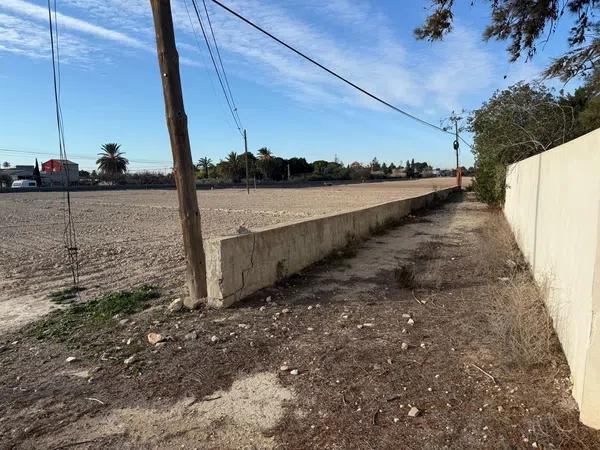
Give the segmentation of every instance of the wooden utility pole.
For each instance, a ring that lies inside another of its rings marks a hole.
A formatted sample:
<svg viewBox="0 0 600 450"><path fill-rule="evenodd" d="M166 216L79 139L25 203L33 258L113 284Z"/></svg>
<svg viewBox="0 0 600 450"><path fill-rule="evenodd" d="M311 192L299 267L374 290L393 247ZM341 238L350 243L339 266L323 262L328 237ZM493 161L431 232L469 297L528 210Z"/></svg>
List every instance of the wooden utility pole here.
<svg viewBox="0 0 600 450"><path fill-rule="evenodd" d="M457 186L460 187L462 186L462 175L459 164L459 146L458 123L458 119L455 119L455 136L454 147L456 154L456 172Z"/></svg>
<svg viewBox="0 0 600 450"><path fill-rule="evenodd" d="M245 162L246 182L247 193L248 195L250 191L249 182L249 168L248 155L247 134L246 129L244 129L244 135L245 155Z"/></svg>
<svg viewBox="0 0 600 450"><path fill-rule="evenodd" d="M178 53L176 48L170 2L170 0L150 0L153 16L156 36L158 59L162 82L164 96L166 119L169 132L174 165L174 171L179 203L179 213L183 234L184 252L186 260L187 282L189 297L185 299L185 303L190 306L195 306L203 298L207 297L206 272L205 257L202 238L200 215L197 199L195 177L195 169L192 159L187 124L187 117L185 112L180 78Z"/></svg>

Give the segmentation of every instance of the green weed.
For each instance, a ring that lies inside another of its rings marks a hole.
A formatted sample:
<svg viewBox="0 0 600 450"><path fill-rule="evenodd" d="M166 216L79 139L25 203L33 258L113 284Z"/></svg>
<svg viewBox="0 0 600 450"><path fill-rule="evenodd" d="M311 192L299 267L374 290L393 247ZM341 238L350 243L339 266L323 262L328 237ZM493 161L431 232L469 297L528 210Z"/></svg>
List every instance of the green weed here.
<svg viewBox="0 0 600 450"><path fill-rule="evenodd" d="M85 288L77 286L67 288L60 290L51 292L48 296L53 303L60 304L68 304L74 302L76 298L78 292L85 290Z"/></svg>
<svg viewBox="0 0 600 450"><path fill-rule="evenodd" d="M113 293L82 303L71 304L67 309L53 312L43 319L27 327L24 332L39 339L56 338L63 341L78 330L95 329L109 326L115 323L114 316L131 314L141 311L149 306L149 300L159 297L159 292L155 286L144 285L131 291L121 291Z"/></svg>

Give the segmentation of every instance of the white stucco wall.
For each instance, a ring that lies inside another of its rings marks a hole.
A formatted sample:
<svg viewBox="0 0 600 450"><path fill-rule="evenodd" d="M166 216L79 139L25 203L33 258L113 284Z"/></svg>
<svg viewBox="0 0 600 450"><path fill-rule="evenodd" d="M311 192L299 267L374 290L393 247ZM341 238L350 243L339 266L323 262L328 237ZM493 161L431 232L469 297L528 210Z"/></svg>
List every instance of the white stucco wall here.
<svg viewBox="0 0 600 450"><path fill-rule="evenodd" d="M563 145L510 166L506 178L507 187L504 211L507 219L538 283L547 287L547 305L572 372L573 394L580 408L580 417L583 423L600 429L600 177L600 129Z"/></svg>

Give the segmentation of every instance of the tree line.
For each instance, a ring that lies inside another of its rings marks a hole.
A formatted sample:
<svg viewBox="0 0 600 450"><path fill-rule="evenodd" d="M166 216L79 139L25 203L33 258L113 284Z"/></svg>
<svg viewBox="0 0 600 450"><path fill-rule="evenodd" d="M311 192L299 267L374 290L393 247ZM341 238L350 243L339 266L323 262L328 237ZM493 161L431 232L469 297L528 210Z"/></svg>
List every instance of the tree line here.
<svg viewBox="0 0 600 450"><path fill-rule="evenodd" d="M428 163L408 159L404 165L392 163L381 163L374 157L368 165L357 162L345 165L337 159L333 161L320 160L309 162L303 157L284 158L277 156L268 148L264 147L255 152L241 153L232 152L215 164L209 157L200 158L196 165L198 182L218 183L223 182L239 183L246 178L246 156L248 167L248 175L251 180L268 181L282 181L291 179L305 181L350 180L360 180L377 179L400 175L407 178L418 178L424 176L433 176L433 167ZM106 182L122 184L174 184L173 173L161 174L146 171L136 172L128 172L129 161L118 143L107 143L102 146L96 162L99 170L90 172L80 170L80 176L89 179L93 182Z"/></svg>
<svg viewBox="0 0 600 450"><path fill-rule="evenodd" d="M398 170L404 171L403 177L412 178L424 176L433 171L430 164L426 162L407 161L405 166L388 163L380 163L375 157L370 163L366 164L355 162L345 165L336 158L334 161L320 160L309 162L303 157L294 157L287 159L275 156L273 152L264 146L255 153L249 151L247 155L243 153L230 152L227 157L214 164L210 158L206 157L200 158L197 164L197 177L201 180L224 180L237 183L246 178L246 157L248 168L248 175L251 179L271 181L280 181L292 179L311 181L342 180L362 180L382 178L398 174Z"/></svg>

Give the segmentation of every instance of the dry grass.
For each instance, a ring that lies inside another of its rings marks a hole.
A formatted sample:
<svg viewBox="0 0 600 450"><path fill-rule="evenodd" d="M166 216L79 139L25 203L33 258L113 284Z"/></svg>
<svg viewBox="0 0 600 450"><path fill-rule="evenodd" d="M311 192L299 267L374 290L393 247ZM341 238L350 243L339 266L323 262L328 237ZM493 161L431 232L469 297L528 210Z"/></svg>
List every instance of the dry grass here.
<svg viewBox="0 0 600 450"><path fill-rule="evenodd" d="M393 275L398 287L407 289L411 289L416 287L416 280L414 264L402 264L397 267L394 271Z"/></svg>
<svg viewBox="0 0 600 450"><path fill-rule="evenodd" d="M548 414L535 419L530 426L536 436L538 447L545 448L574 449L596 450L600 449L600 443L595 439L594 432L573 418L561 417L558 419L553 415Z"/></svg>
<svg viewBox="0 0 600 450"><path fill-rule="evenodd" d="M552 321L545 307L543 300L543 291L536 286L527 274L522 274L513 277L507 281L491 284L488 290L489 300L486 313L490 326L489 330L495 337L498 343L505 348L504 354L508 363L517 364L525 368L535 365L545 364L553 360L556 353L554 342Z"/></svg>
<svg viewBox="0 0 600 450"><path fill-rule="evenodd" d="M480 274L494 279L486 288L487 299L485 312L489 323L489 330L496 342L504 348L503 354L508 364L515 364L525 369L537 365L546 364L554 360L557 353L552 322L544 303L545 288L537 286L531 276L527 265L514 239L512 232L500 211L490 217L479 231L485 244L478 254L473 255Z"/></svg>
<svg viewBox="0 0 600 450"><path fill-rule="evenodd" d="M437 235L435 240L427 241L419 245L415 253L415 257L417 264L415 283L415 287L437 291L441 290L446 279L445 275L446 271L445 265L448 259L443 255L443 247L448 245L438 239Z"/></svg>
<svg viewBox="0 0 600 450"><path fill-rule="evenodd" d="M486 221L482 227L477 230L480 234L485 245L482 250L473 255L477 269L477 275L503 277L511 277L528 270L528 266L521 253L515 240L512 232L501 211L495 211Z"/></svg>

